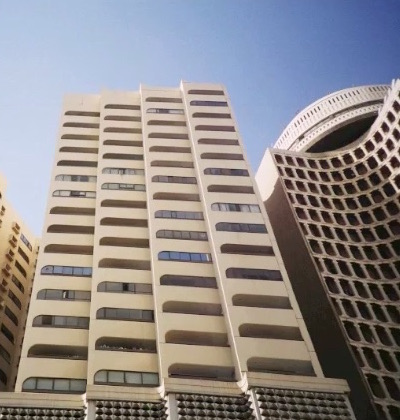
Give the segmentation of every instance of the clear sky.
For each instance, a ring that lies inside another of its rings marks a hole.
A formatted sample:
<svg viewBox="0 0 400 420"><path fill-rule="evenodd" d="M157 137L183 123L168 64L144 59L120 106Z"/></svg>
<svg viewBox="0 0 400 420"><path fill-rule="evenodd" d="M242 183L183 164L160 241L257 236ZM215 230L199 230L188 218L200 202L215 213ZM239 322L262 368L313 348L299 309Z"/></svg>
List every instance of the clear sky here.
<svg viewBox="0 0 400 420"><path fill-rule="evenodd" d="M60 114L62 98L65 93L97 93L102 89L137 90L140 83L159 86L178 86L181 79L188 81L222 83L227 86L252 167L256 170L266 147L271 146L295 113L319 97L342 88L366 84L387 83L400 75L400 0L234 0L56 0L0 0L0 170L7 179L7 196L19 213L37 234L41 233Z"/></svg>

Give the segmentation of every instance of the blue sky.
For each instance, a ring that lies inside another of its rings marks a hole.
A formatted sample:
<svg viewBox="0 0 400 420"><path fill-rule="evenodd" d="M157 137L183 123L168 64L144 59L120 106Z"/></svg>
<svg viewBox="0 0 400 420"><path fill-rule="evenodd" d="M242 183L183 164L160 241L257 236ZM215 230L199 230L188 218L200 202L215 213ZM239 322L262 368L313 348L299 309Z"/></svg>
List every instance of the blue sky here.
<svg viewBox="0 0 400 420"><path fill-rule="evenodd" d="M223 83L227 86L252 168L256 170L266 147L271 146L295 113L319 97L339 89L364 84L387 83L400 75L400 0L303 0L236 0L162 0L156 1L146 0L57 0L0 0L0 170L7 178L7 196L19 213L37 234L41 234L63 95L69 92L96 93L102 89L137 90L140 83L161 86L178 86L180 80Z"/></svg>

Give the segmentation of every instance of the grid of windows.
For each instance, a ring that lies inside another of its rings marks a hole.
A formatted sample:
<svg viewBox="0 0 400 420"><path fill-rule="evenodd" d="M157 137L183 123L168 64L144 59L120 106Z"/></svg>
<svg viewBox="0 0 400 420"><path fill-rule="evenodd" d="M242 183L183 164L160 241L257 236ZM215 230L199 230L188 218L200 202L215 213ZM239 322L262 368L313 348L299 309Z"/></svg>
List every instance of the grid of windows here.
<svg viewBox="0 0 400 420"><path fill-rule="evenodd" d="M89 277L92 275L92 267L78 267L70 266L46 265L41 270L41 275L57 275L68 276Z"/></svg>
<svg viewBox="0 0 400 420"><path fill-rule="evenodd" d="M97 178L96 176L78 175L57 175L54 180L61 181L81 182L96 182Z"/></svg>
<svg viewBox="0 0 400 420"><path fill-rule="evenodd" d="M198 262L202 263L207 262L207 263L212 262L211 254L207 253L195 253L187 252L167 251L163 251L158 253L158 260L178 261L183 262Z"/></svg>
<svg viewBox="0 0 400 420"><path fill-rule="evenodd" d="M185 112L181 109L177 109L161 108L150 108L145 112L150 113L169 114L174 114L183 115L184 113Z"/></svg>
<svg viewBox="0 0 400 420"><path fill-rule="evenodd" d="M270 280L277 281L282 280L282 276L279 270L260 269L240 268L228 268L226 271L227 278L254 279L252 280Z"/></svg>
<svg viewBox="0 0 400 420"><path fill-rule="evenodd" d="M195 106L208 106L223 107L227 107L228 105L226 101L215 101L207 100L209 101L196 100L192 100L190 103L190 105Z"/></svg>
<svg viewBox="0 0 400 420"><path fill-rule="evenodd" d="M125 371L105 370L101 370L95 373L94 380L96 384L118 385L129 386L149 386L154 387L159 385L159 377L157 373L141 372Z"/></svg>
<svg viewBox="0 0 400 420"><path fill-rule="evenodd" d="M39 315L34 318L32 326L37 327L63 328L85 329L89 329L89 324L90 318L86 317L64 316L54 315Z"/></svg>
<svg viewBox="0 0 400 420"><path fill-rule="evenodd" d="M154 310L135 309L115 308L104 307L97 310L96 317L97 319L112 320L120 320L142 322L154 322Z"/></svg>
<svg viewBox="0 0 400 420"><path fill-rule="evenodd" d="M89 291L72 290L50 289L41 289L37 294L37 299L46 300L65 300L86 301L90 301L91 297L91 292Z"/></svg>
<svg viewBox="0 0 400 420"><path fill-rule="evenodd" d="M212 277L189 276L179 275L163 275L160 279L160 285L171 286L196 287L205 288L212 288L216 289L217 287L216 278Z"/></svg>
<svg viewBox="0 0 400 420"><path fill-rule="evenodd" d="M246 204L224 203L214 203L211 205L211 209L217 211L237 212L241 212L260 213L261 211L259 206L255 204Z"/></svg>
<svg viewBox="0 0 400 420"><path fill-rule="evenodd" d="M199 220L204 220L204 217L202 212L185 211L177 211L163 210L159 210L155 212L155 218L177 219Z"/></svg>
<svg viewBox="0 0 400 420"><path fill-rule="evenodd" d="M86 191L66 190L57 190L52 193L53 197L67 197L88 198L95 198L96 196L96 192L92 191Z"/></svg>
<svg viewBox="0 0 400 420"><path fill-rule="evenodd" d="M160 230L156 232L156 237L159 238L171 239L190 240L197 240L204 241L208 240L207 233L205 232L189 231L167 230Z"/></svg>
<svg viewBox="0 0 400 420"><path fill-rule="evenodd" d="M152 285L145 283L137 283L117 282L113 282L105 281L98 284L97 289L98 292L121 293L147 294L152 294Z"/></svg>
<svg viewBox="0 0 400 420"><path fill-rule="evenodd" d="M85 392L86 388L86 380L80 379L49 378L41 377L32 377L25 380L22 386L22 391L33 392L40 392L44 393L49 392L61 393L76 394L81 394Z"/></svg>
<svg viewBox="0 0 400 420"><path fill-rule="evenodd" d="M170 183L193 184L197 184L197 181L195 177L190 177L172 176L168 176L156 175L158 176L153 176L152 179L153 182Z"/></svg>
<svg viewBox="0 0 400 420"><path fill-rule="evenodd" d="M115 183L103 183L101 187L101 189L106 190L127 190L142 191L146 191L145 185L143 184L135 184Z"/></svg>
<svg viewBox="0 0 400 420"><path fill-rule="evenodd" d="M122 168L114 168L106 167L108 168L103 168L102 173L105 174L109 174L128 175L144 175L144 170L142 169Z"/></svg>
<svg viewBox="0 0 400 420"><path fill-rule="evenodd" d="M216 230L219 231L235 232L252 233L267 233L267 229L265 225L263 224L236 223L220 222L216 224Z"/></svg>
<svg viewBox="0 0 400 420"><path fill-rule="evenodd" d="M205 175L213 175L234 176L249 176L249 172L247 170L243 169L239 169L219 168L207 168L203 171Z"/></svg>

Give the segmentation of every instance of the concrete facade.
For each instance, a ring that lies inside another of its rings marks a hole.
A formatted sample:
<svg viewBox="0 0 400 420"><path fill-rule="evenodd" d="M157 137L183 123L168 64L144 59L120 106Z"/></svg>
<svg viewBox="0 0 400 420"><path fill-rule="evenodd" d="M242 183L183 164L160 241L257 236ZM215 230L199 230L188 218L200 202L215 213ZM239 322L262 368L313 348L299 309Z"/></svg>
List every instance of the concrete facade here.
<svg viewBox="0 0 400 420"><path fill-rule="evenodd" d="M38 415L95 419L144 418L249 418L268 419L289 418L354 419L347 397L348 387L344 380L325 378L297 303L264 208L248 164L228 96L223 86L182 82L179 88L171 89L142 86L138 92L103 92L99 95L68 95L64 102L38 266L15 394L0 395L1 412L6 419L17 415L28 419Z"/></svg>
<svg viewBox="0 0 400 420"><path fill-rule="evenodd" d="M19 364L27 314L36 264L38 249L38 240L14 210L11 204L6 198L6 179L0 175L0 265L1 269L0 276L0 391L13 391L17 375L17 370Z"/></svg>
<svg viewBox="0 0 400 420"><path fill-rule="evenodd" d="M400 81L396 80L389 86L364 86L336 92L317 101L298 114L283 132L273 149L267 151L255 177L270 219L294 290L324 372L328 376L346 378L351 388L350 398L357 417L361 419L398 419L400 415L400 307L400 226L399 222L400 206L400 124Z"/></svg>

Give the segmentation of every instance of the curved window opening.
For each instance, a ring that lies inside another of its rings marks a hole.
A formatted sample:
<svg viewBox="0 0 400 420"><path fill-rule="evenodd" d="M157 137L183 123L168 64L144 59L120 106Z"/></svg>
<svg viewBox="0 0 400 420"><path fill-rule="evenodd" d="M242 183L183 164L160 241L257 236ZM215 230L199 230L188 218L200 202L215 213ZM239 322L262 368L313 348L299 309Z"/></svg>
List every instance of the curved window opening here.
<svg viewBox="0 0 400 420"><path fill-rule="evenodd" d="M120 121L141 122L141 117L139 116L125 116L119 115L121 116L115 115L106 115L103 120Z"/></svg>
<svg viewBox="0 0 400 420"><path fill-rule="evenodd" d="M191 152L191 148L189 147L180 147L162 146L153 146L149 148L150 152L156 152L175 153L183 153L190 154Z"/></svg>
<svg viewBox="0 0 400 420"><path fill-rule="evenodd" d="M126 247L145 248L149 248L149 239L134 238L112 237L104 237L100 239L99 244L101 245L121 247Z"/></svg>
<svg viewBox="0 0 400 420"><path fill-rule="evenodd" d="M63 125L63 127L77 128L91 128L98 129L99 127L99 123L91 123L73 122L65 122Z"/></svg>
<svg viewBox="0 0 400 420"><path fill-rule="evenodd" d="M77 147L62 147L58 150L61 152L74 153L96 154L98 153L98 148Z"/></svg>
<svg viewBox="0 0 400 420"><path fill-rule="evenodd" d="M147 271L151 269L150 266L150 261L140 260L117 259L111 258L104 258L99 261L99 267L102 268L126 269L139 270L143 270Z"/></svg>
<svg viewBox="0 0 400 420"><path fill-rule="evenodd" d="M63 140L77 140L88 141L86 140L92 141L90 140L98 141L99 137L98 135L93 135L75 134L65 134L61 136L62 141Z"/></svg>
<svg viewBox="0 0 400 420"><path fill-rule="evenodd" d="M19 246L18 248L18 253L27 264L29 265L30 263L29 257L27 255Z"/></svg>
<svg viewBox="0 0 400 420"><path fill-rule="evenodd" d="M191 102L190 100L190 105L195 106L208 106L223 107L227 107L228 105L229 104L225 101L209 101L203 100L205 101L199 100L192 100Z"/></svg>
<svg viewBox="0 0 400 420"><path fill-rule="evenodd" d="M209 131L228 132L234 132L236 131L234 126L211 125L210 125L199 125L195 126L195 128L196 131Z"/></svg>
<svg viewBox="0 0 400 420"><path fill-rule="evenodd" d="M12 276L12 281L21 292L23 295L25 291L23 284L13 275Z"/></svg>
<svg viewBox="0 0 400 420"><path fill-rule="evenodd" d="M22 308L22 304L19 298L9 289L8 292L8 296L13 303L14 303L17 308L21 310Z"/></svg>
<svg viewBox="0 0 400 420"><path fill-rule="evenodd" d="M28 357L43 358L62 359L83 360L87 360L88 356L88 351L87 347L78 346L50 345L33 345L28 351Z"/></svg>
<svg viewBox="0 0 400 420"><path fill-rule="evenodd" d="M295 327L282 326L257 324L243 324L239 326L239 333L241 337L247 337L269 339L285 340L302 341L302 337L299 328Z"/></svg>
<svg viewBox="0 0 400 420"><path fill-rule="evenodd" d="M292 309L289 298L282 296L269 296L263 295L241 294L237 294L232 297L232 302L233 306L254 307L260 308L283 309Z"/></svg>
<svg viewBox="0 0 400 420"><path fill-rule="evenodd" d="M206 365L186 364L181 364L177 363L172 365L168 367L168 373L169 377L184 378L207 380L212 380L228 382L234 382L236 381L233 367L210 366Z"/></svg>
<svg viewBox="0 0 400 420"><path fill-rule="evenodd" d="M95 350L108 351L137 352L146 353L156 353L156 341L148 339L135 339L112 337L102 337L97 340L95 346Z"/></svg>
<svg viewBox="0 0 400 420"><path fill-rule="evenodd" d="M173 176L169 176L157 175L152 177L152 182L171 183L192 184L197 184L197 180L196 177L189 177Z"/></svg>
<svg viewBox="0 0 400 420"><path fill-rule="evenodd" d="M229 193L244 194L254 194L254 190L253 187L249 186L245 186L217 185L210 185L206 188L208 192Z"/></svg>
<svg viewBox="0 0 400 420"><path fill-rule="evenodd" d="M74 215L94 216L95 214L95 209L93 208L68 207L55 206L57 207L53 207L50 211L50 214ZM64 226L62 225L53 225L56 226Z"/></svg>
<svg viewBox="0 0 400 420"><path fill-rule="evenodd" d="M204 220L203 214L202 212L184 211L177 211L163 210L159 210L155 212L155 218L177 219L196 220Z"/></svg>
<svg viewBox="0 0 400 420"><path fill-rule="evenodd" d="M64 115L77 116L98 117L100 117L100 113L99 112L83 111L68 111L64 113Z"/></svg>
<svg viewBox="0 0 400 420"><path fill-rule="evenodd" d="M133 321L138 322L154 322L154 311L152 310L137 309L117 308L104 307L97 310L96 315L96 319L111 320Z"/></svg>
<svg viewBox="0 0 400 420"><path fill-rule="evenodd" d="M15 261L15 266L18 270L23 276L25 278L27 277L27 273L26 271L21 265L18 261Z"/></svg>
<svg viewBox="0 0 400 420"><path fill-rule="evenodd" d="M122 386L129 386L133 387L138 386L142 387L143 386L155 387L159 385L159 377L157 373L143 372L126 371L106 370L100 370L95 373L94 379L94 384L102 384Z"/></svg>
<svg viewBox="0 0 400 420"><path fill-rule="evenodd" d="M266 280L279 281L283 280L281 274L279 270L260 269L242 268L228 268L226 271L227 278L235 278L255 280Z"/></svg>
<svg viewBox="0 0 400 420"><path fill-rule="evenodd" d="M183 140L188 140L189 138L187 134L177 133L149 133L148 138L164 139Z"/></svg>
<svg viewBox="0 0 400 420"><path fill-rule="evenodd" d="M39 315L34 318L32 325L34 327L62 328L79 329L89 329L89 317L62 316L58 315Z"/></svg>
<svg viewBox="0 0 400 420"><path fill-rule="evenodd" d="M15 338L13 333L3 324L2 324L0 328L1 333L13 344L15 343Z"/></svg>
<svg viewBox="0 0 400 420"><path fill-rule="evenodd" d="M291 375L312 376L316 376L311 361L293 360L271 358L257 357L253 357L247 360L247 364L248 370L252 372L261 372L278 374Z"/></svg>
<svg viewBox="0 0 400 420"><path fill-rule="evenodd" d="M190 89L192 90L188 90L188 94L206 95L210 95L223 96L224 94L225 93L221 90L200 89L199 89Z"/></svg>
<svg viewBox="0 0 400 420"><path fill-rule="evenodd" d="M225 119L229 119L231 118L231 114L227 113L214 113L200 112L196 112L192 114L193 118L208 118Z"/></svg>
<svg viewBox="0 0 400 420"><path fill-rule="evenodd" d="M198 144L217 145L222 145L226 146L230 145L239 145L239 141L234 139L218 139L206 138L202 138L198 140Z"/></svg>
<svg viewBox="0 0 400 420"><path fill-rule="evenodd" d="M182 99L180 98L159 97L158 97L147 97L146 100L146 102L154 102L171 103L182 103Z"/></svg>
<svg viewBox="0 0 400 420"><path fill-rule="evenodd" d="M137 134L142 134L142 129L138 128L134 128L118 127L107 127L102 130L106 133L118 133Z"/></svg>
<svg viewBox="0 0 400 420"><path fill-rule="evenodd" d="M85 198L95 198L96 196L96 192L94 191L87 191L67 190L55 190L52 195L54 197L64 197Z"/></svg>
<svg viewBox="0 0 400 420"><path fill-rule="evenodd" d="M143 142L138 140L129 140L131 141L125 140L106 140L102 143L105 145L117 146L130 147L143 147Z"/></svg>
<svg viewBox="0 0 400 420"><path fill-rule="evenodd" d="M145 112L149 113L162 114L174 114L183 115L184 113L185 112L181 109L177 109L161 108L150 108Z"/></svg>
<svg viewBox="0 0 400 420"><path fill-rule="evenodd" d="M202 263L211 263L212 259L211 254L207 253L180 252L176 251L162 251L158 253L158 260L169 261L189 262Z"/></svg>
<svg viewBox="0 0 400 420"><path fill-rule="evenodd" d="M62 160L57 162L57 166L61 166L78 167L97 167L98 165L99 164L95 161L87 161L69 160Z"/></svg>
<svg viewBox="0 0 400 420"><path fill-rule="evenodd" d="M120 104L106 104L105 107L105 109L109 109L124 110L139 110L140 112L140 106L138 105Z"/></svg>
<svg viewBox="0 0 400 420"><path fill-rule="evenodd" d="M203 153L200 155L201 159L226 160L244 160L244 158L242 154L232 153Z"/></svg>
<svg viewBox="0 0 400 420"><path fill-rule="evenodd" d="M207 233L205 232L191 231L169 230L158 230L156 233L156 237L159 238L169 239L188 240L199 240L204 241L208 240Z"/></svg>
<svg viewBox="0 0 400 420"><path fill-rule="evenodd" d="M217 316L222 316L222 308L220 304L203 303L193 302L171 301L163 302L162 309L164 313L171 313L192 314L196 315Z"/></svg>
<svg viewBox="0 0 400 420"><path fill-rule="evenodd" d="M267 229L265 225L263 224L256 224L240 223L236 223L220 222L216 224L216 230L219 231L233 232L256 233L267 233Z"/></svg>
<svg viewBox="0 0 400 420"><path fill-rule="evenodd" d="M106 190L110 190L139 191L145 191L146 189L144 184L135 184L115 183L103 183L101 187L101 189Z"/></svg>
<svg viewBox="0 0 400 420"><path fill-rule="evenodd" d="M69 266L49 265L45 265L41 270L41 275L51 275L58 276L56 275L67 276L88 277L92 277L92 267L81 267Z"/></svg>
<svg viewBox="0 0 400 420"><path fill-rule="evenodd" d="M224 333L198 332L191 331L177 330L171 330L166 333L165 338L166 343L179 344L187 345L208 346L225 347L229 347L228 336Z"/></svg>
<svg viewBox="0 0 400 420"><path fill-rule="evenodd" d="M4 314L8 317L15 326L18 326L19 324L18 318L12 311L8 306L5 306L4 310Z"/></svg>
<svg viewBox="0 0 400 420"><path fill-rule="evenodd" d="M97 289L98 292L119 293L147 294L152 294L152 284L142 283L115 282L105 281L98 284Z"/></svg>
<svg viewBox="0 0 400 420"><path fill-rule="evenodd" d="M207 168L204 170L204 174L208 175L212 175L233 176L249 176L249 172L247 170L243 169L239 169L221 168Z"/></svg>
<svg viewBox="0 0 400 420"><path fill-rule="evenodd" d="M191 276L177 275L163 275L160 279L160 284L166 286L172 286L191 287L210 288L217 289L216 278L210 277Z"/></svg>
<svg viewBox="0 0 400 420"><path fill-rule="evenodd" d="M0 382L1 382L5 385L7 385L8 379L6 374L5 373L1 368L0 371Z"/></svg>
<svg viewBox="0 0 400 420"><path fill-rule="evenodd" d="M56 378L42 377L30 377L24 381L22 387L22 391L42 393L54 392L54 393L77 394L81 394L85 393L86 389L86 380L82 379Z"/></svg>
<svg viewBox="0 0 400 420"><path fill-rule="evenodd" d="M89 255L93 255L93 246L76 245L54 244L49 244L51 245L47 245L44 249L44 253L51 253L68 254Z"/></svg>
<svg viewBox="0 0 400 420"><path fill-rule="evenodd" d="M0 343L0 355L9 365L11 362L11 355Z"/></svg>
<svg viewBox="0 0 400 420"><path fill-rule="evenodd" d="M193 162L179 161L161 160L151 161L151 166L154 167L167 167L186 168L194 168L194 166Z"/></svg>
<svg viewBox="0 0 400 420"><path fill-rule="evenodd" d="M258 205L254 204L246 204L224 203L213 203L211 206L211 210L217 211L238 212L259 213L261 212L260 208Z"/></svg>
<svg viewBox="0 0 400 420"><path fill-rule="evenodd" d="M96 176L78 175L68 175L64 174L66 175L57 175L55 178L55 180L59 181L78 182L96 182L97 178Z"/></svg>
<svg viewBox="0 0 400 420"><path fill-rule="evenodd" d="M244 245L246 244L224 244L220 246L221 253L226 254L239 254L244 255L265 256L273 256L274 254L273 248L270 246Z"/></svg>
<svg viewBox="0 0 400 420"><path fill-rule="evenodd" d="M91 292L82 290L72 290L50 289L41 289L37 294L37 299L42 300L61 300L84 301L90 301L91 297Z"/></svg>
<svg viewBox="0 0 400 420"><path fill-rule="evenodd" d="M109 200L105 200L101 201L101 207L123 208L139 208L144 209L148 206L147 205L146 201L121 200L113 200L107 199Z"/></svg>
<svg viewBox="0 0 400 420"><path fill-rule="evenodd" d="M159 192L153 194L153 199L156 200L160 200L181 201L186 201L199 202L201 197L197 194L174 193L166 192Z"/></svg>
<svg viewBox="0 0 400 420"><path fill-rule="evenodd" d="M103 168L102 173L105 174L109 174L128 175L144 175L144 171L143 169L123 168L114 168L106 167L108 168Z"/></svg>
<svg viewBox="0 0 400 420"><path fill-rule="evenodd" d="M94 227L92 226L69 225L50 225L47 230L47 232L52 233L57 233L76 234L94 234Z"/></svg>
<svg viewBox="0 0 400 420"><path fill-rule="evenodd" d="M109 159L128 160L137 160L142 161L143 159L143 155L135 154L112 153L111 153L107 153L103 154L103 156L104 159Z"/></svg>
<svg viewBox="0 0 400 420"><path fill-rule="evenodd" d="M133 227L147 227L149 222L145 219L136 219L118 218L114 218L108 217L100 220L100 225L105 226L112 226Z"/></svg>

